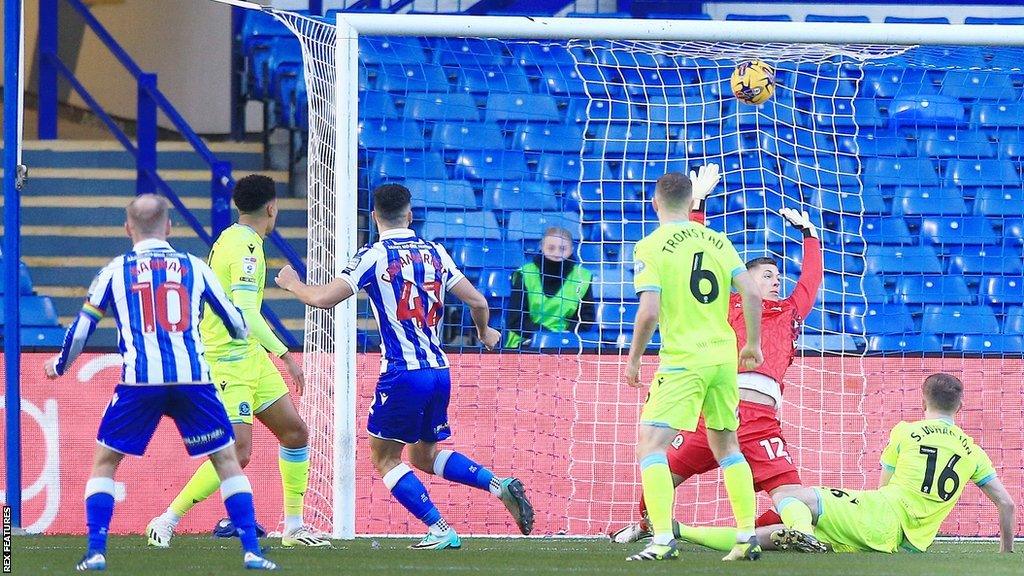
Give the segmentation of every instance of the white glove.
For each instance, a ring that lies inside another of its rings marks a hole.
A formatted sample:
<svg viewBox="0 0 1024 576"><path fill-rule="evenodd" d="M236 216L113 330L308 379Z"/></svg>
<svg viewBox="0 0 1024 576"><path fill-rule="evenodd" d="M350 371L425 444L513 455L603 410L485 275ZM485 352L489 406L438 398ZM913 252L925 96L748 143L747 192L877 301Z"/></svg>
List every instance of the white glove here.
<svg viewBox="0 0 1024 576"><path fill-rule="evenodd" d="M780 209L780 214L794 226L800 230L806 238L809 236L817 239L818 237L816 228L811 221L806 210L801 212L789 207Z"/></svg>
<svg viewBox="0 0 1024 576"><path fill-rule="evenodd" d="M691 181L692 191L692 210L703 210L703 204L708 195L713 191L718 184L721 178L718 165L713 163L701 167L696 171L691 170L689 176Z"/></svg>

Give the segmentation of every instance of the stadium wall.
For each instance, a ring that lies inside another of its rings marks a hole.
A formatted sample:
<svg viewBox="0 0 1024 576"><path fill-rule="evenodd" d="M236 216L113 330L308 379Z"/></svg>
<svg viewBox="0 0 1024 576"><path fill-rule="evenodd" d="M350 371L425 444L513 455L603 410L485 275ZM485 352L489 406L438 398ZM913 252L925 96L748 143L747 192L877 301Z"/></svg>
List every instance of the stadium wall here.
<svg viewBox="0 0 1024 576"><path fill-rule="evenodd" d="M600 534L610 523L633 519L638 492L632 443L642 393L617 384L618 366L605 355L601 364L584 355L471 354L452 355L454 388L452 409L453 445L492 465L499 474L512 471L525 481L538 511L536 534ZM960 423L989 452L1002 480L1018 503L1024 501L1024 395L1020 390L1021 359L895 358L801 358L790 369L791 382L783 412L784 428L796 463L808 469L838 471L819 474L804 472L804 482L857 489L876 485L878 456L891 426L902 419L917 419L921 413L918 387L926 374L943 369L963 377L968 391ZM49 354L32 353L23 355L23 413L26 502L24 516L28 530L53 534L82 534L84 530L82 495L92 456L97 423L121 372L118 355L87 353L75 364L73 373L57 381L45 380L42 367ZM163 421L144 459L128 458L119 473L118 504L111 532L140 534L149 520L162 511L197 466L187 456L171 422ZM365 432L361 432L357 458L358 483L357 530L361 533L407 534L422 531L392 499L373 472L366 454ZM430 479L426 481L435 500L464 533L510 534L517 533L504 510L482 493ZM256 490L258 519L272 531L280 519L281 500L275 443L263 426L256 427L250 477ZM942 530L949 535L992 536L997 533L997 514L978 489L969 488ZM700 502L723 501L711 475L701 488L685 488L677 499L680 517L708 520L724 513ZM180 532L208 532L224 514L219 496L200 505L181 523ZM371 397L380 356L365 353L359 357L359 419L363 422ZM821 399L865 390L862 377L842 375L853 361L866 377L866 394L853 394L853 407L861 407L863 418L835 405L821 406ZM836 446L832 440L857 429L866 432L863 446ZM620 409L618 425L589 425L602 410ZM602 406L593 401L599 393L607 399L609 385L618 388L622 404ZM576 384L579 365L585 370L602 370L589 379L601 384ZM570 449L581 460L605 460L609 465L570 465ZM1024 534L1024 517L1018 515L1016 534Z"/></svg>

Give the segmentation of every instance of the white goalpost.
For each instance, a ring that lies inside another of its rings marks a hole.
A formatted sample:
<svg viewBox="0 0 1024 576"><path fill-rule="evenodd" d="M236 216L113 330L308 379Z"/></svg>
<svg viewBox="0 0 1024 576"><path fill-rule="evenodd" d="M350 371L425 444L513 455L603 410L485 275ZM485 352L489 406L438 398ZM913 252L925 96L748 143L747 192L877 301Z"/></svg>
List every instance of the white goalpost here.
<svg viewBox="0 0 1024 576"><path fill-rule="evenodd" d="M960 118L944 124L932 116L936 104L956 104L937 93L947 71L1004 70L990 56L973 64L951 60L941 47L1024 46L1024 28L882 24L620 20L339 13L334 21L265 9L294 32L302 44L309 107L308 282L327 283L343 270L361 242L372 241L367 215L369 190L379 182L403 180L413 189L417 232L442 242L492 299L493 324L508 321L507 277L535 248L537 230L557 223L578 239L576 261L594 271L589 306L596 318L571 327L560 354L545 346L486 355L461 328L457 309L446 316L453 369L453 440L488 465L520 475L538 506L538 534L594 536L635 518L640 489L632 450L641 397L620 385L620 356L628 346L633 300L629 249L657 220L646 206L658 175L711 162L722 164L724 179L707 204L708 226L727 232L743 257L771 256L780 262L785 296L801 269L802 249L777 212L783 206L807 209L822 233L826 277L813 311L795 333L802 354L788 371L781 420L805 483L863 488L874 481L880 430L915 414L911 394L925 370L966 369L981 382L1018 364L1012 354L984 359L947 351L930 359L913 350L875 349L865 320L875 314L897 314L890 271L874 268L876 247L891 245L886 219L912 186L887 172L919 165L924 179L946 178L958 152L940 158L899 152L937 129L970 131L975 125L961 99ZM416 531L376 480L361 449L366 435L362 429L377 370L375 353L358 342L375 328L371 317L353 300L332 311L307 310L304 351L307 391L301 408L311 434L310 521L341 539L369 533L403 534ZM477 496L436 483L427 485L439 506L466 515L467 533L510 534L509 521ZM737 62L754 58L768 61L777 69L778 91L761 107L739 105L728 90L728 76ZM687 482L677 496L677 515L686 522L715 522L729 517L728 504L713 473ZM932 99L910 115L893 110L902 103L900 85L912 85ZM985 526L956 515L949 532L965 536L986 535ZM978 406L966 422L978 427L999 408ZM909 304L915 323L929 310ZM930 272L910 268L894 281ZM957 256L935 251L941 262ZM912 237L903 247L924 247Z"/></svg>

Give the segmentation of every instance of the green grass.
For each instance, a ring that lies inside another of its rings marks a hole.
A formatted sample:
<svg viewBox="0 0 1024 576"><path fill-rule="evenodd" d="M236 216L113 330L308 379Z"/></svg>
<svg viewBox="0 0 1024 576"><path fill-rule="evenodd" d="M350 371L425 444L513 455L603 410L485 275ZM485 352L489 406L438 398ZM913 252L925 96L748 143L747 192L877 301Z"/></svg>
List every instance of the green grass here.
<svg viewBox="0 0 1024 576"><path fill-rule="evenodd" d="M721 553L686 547L680 560L640 566L623 561L626 555L640 548L636 545L614 545L602 540L466 538L460 551L413 551L406 548L414 539L361 539L337 543L334 549L273 549L267 554L291 574L312 574L396 575L477 574L493 575L510 574L648 575L753 574L769 576L813 575L876 576L891 574L901 576L973 575L994 576L1024 574L1023 554L998 555L996 543L936 543L928 554L852 554L802 555L790 553L766 553L759 562L722 566ZM173 574L217 575L243 573L237 542L195 537L176 537L170 550L146 549L143 537L112 537L108 554L108 573L156 575ZM22 537L14 539L13 566L15 574L69 574L84 550L84 537ZM276 545L270 539L264 545Z"/></svg>

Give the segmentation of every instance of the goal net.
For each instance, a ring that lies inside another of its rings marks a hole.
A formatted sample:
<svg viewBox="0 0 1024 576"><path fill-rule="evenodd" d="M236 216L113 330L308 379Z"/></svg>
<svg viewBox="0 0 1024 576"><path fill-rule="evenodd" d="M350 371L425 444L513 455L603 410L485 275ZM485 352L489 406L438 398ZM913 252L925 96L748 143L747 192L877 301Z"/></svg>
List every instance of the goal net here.
<svg viewBox="0 0 1024 576"><path fill-rule="evenodd" d="M452 444L500 474L515 474L524 481L537 509L537 534L597 535L636 519L641 490L634 450L642 393L624 386L621 376L636 309L631 262L633 244L658 224L650 202L658 176L717 162L724 177L705 205L707 226L726 232L743 258L774 257L780 265L782 298L791 294L804 266L802 236L779 215L783 206L807 211L820 232L825 273L812 311L794 331L798 356L786 375L781 417L789 454L765 445L768 456L793 459L805 484L872 488L887 429L900 420L921 418L917 389L927 373L949 370L965 380L968 400L961 423L989 453L1016 497L1021 495L1021 438L1003 435L1024 425L1020 383L1002 379L1021 370L1021 199L1021 153L1020 50L1002 48L604 40L525 40L463 37L471 29L452 26L452 36L373 36L324 20L275 11L302 41L309 106L309 282L326 283L341 271L357 246L375 239L368 215L370 189L383 182L402 182L413 192L415 230L426 239L441 241L492 304L492 325L524 336L518 347L487 354L479 346L466 309L448 303L443 336L453 367ZM367 303L345 311L307 311L305 340L307 387L301 410L311 429L312 467L308 501L316 525L340 535L421 533L422 529L393 499L370 466L364 423L379 368L379 337ZM574 239L573 260L590 273L590 284L563 298L579 304L560 330L526 330L521 265L546 266L540 244L551 226L567 230ZM516 526L490 497L447 482L424 479L442 513L465 534L512 534ZM677 493L676 517L687 523L725 523L732 520L717 471L689 480ZM738 103L728 81L736 63L754 57L775 66L777 87L773 98L758 108ZM989 536L997 531L993 513L970 490L942 530L948 535ZM648 355L643 375L650 379L657 357Z"/></svg>

